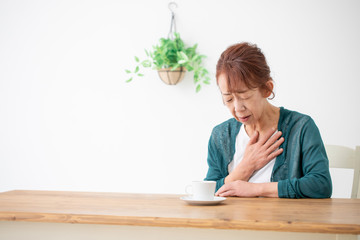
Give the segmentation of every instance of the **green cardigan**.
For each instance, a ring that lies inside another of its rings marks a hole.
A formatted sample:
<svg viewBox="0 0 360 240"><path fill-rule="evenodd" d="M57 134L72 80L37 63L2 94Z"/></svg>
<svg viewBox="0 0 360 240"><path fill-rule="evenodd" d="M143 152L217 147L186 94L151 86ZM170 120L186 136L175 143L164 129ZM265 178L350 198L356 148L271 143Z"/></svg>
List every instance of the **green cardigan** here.
<svg viewBox="0 0 360 240"><path fill-rule="evenodd" d="M312 118L306 115L293 111L281 107L278 128L285 140L280 147L284 149L283 153L277 156L271 177L271 182L278 182L278 196L282 198L329 198L332 193L332 186L327 155L318 129ZM218 125L213 129L208 146L208 158L207 160L209 168L205 180L213 180L217 182L216 191L224 184L224 180L228 174L228 165L233 159L235 151L235 140L242 124L233 118Z"/></svg>

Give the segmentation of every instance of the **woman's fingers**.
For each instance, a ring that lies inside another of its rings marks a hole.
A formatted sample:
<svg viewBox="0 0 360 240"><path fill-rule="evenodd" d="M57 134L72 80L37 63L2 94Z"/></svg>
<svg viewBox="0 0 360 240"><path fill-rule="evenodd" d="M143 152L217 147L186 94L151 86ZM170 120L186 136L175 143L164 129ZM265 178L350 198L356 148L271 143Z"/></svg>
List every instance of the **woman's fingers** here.
<svg viewBox="0 0 360 240"><path fill-rule="evenodd" d="M232 186L233 184L231 183L223 185L223 186L217 191L215 195L217 196L224 197L228 196L232 196L234 195L234 191Z"/></svg>
<svg viewBox="0 0 360 240"><path fill-rule="evenodd" d="M229 184L226 184L224 185L219 189L218 190L215 194L217 196L221 196L219 195L227 191L228 185Z"/></svg>
<svg viewBox="0 0 360 240"><path fill-rule="evenodd" d="M233 191L228 191L224 192L218 195L218 196L223 197L234 196L234 195Z"/></svg>
<svg viewBox="0 0 360 240"><path fill-rule="evenodd" d="M282 133L283 132L279 131L277 132L268 138L266 142L264 144L265 147L268 148L269 148L281 137Z"/></svg>
<svg viewBox="0 0 360 240"><path fill-rule="evenodd" d="M234 192L234 182L230 182L230 183L224 185L217 191L215 195L218 196L224 197L227 196L233 196Z"/></svg>
<svg viewBox="0 0 360 240"><path fill-rule="evenodd" d="M273 128L267 132L259 139L259 142L261 145L265 145L270 139L271 141L271 136L275 133L276 129L274 128Z"/></svg>
<svg viewBox="0 0 360 240"><path fill-rule="evenodd" d="M271 145L267 148L267 153L269 154L273 152L278 148L279 148L282 143L284 142L284 138L282 137L276 141Z"/></svg>
<svg viewBox="0 0 360 240"><path fill-rule="evenodd" d="M250 138L248 145L251 145L257 143L257 141L260 146L264 146L266 150L267 149L270 148L274 143L278 141L282 134L281 130L275 133L276 129L273 128L262 136L262 137L259 138L259 132L257 131L255 131L253 135ZM276 146L275 150L277 148ZM281 145L280 143L279 146Z"/></svg>
<svg viewBox="0 0 360 240"><path fill-rule="evenodd" d="M281 154L283 151L283 150L281 147L280 149L276 149L278 150L272 152L268 157L268 159L269 161Z"/></svg>
<svg viewBox="0 0 360 240"><path fill-rule="evenodd" d="M255 171L260 169L266 165L270 161L275 157L281 154L283 150L277 151L280 146L284 141L284 137L281 137L282 133L281 131L275 132L277 130L273 128L271 130L260 136L259 132L255 131L246 147L243 159L241 163L252 167L247 170L253 171L251 173L248 171L250 175L246 178L235 178L238 179L247 180L253 173Z"/></svg>

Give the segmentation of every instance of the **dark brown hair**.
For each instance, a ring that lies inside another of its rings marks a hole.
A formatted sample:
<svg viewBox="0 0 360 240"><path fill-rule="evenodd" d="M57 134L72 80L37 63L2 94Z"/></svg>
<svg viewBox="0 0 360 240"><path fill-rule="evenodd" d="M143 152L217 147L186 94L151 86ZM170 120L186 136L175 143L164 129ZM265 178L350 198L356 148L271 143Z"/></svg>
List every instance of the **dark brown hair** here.
<svg viewBox="0 0 360 240"><path fill-rule="evenodd" d="M225 74L227 78L230 91L234 92L238 90L241 82L245 84L249 89L258 88L272 93L272 99L274 96L274 92L266 84L269 80L273 80L270 76L270 69L266 61L265 57L260 48L259 48L254 44L244 42L242 43L236 44L229 47L222 53L217 63L216 70L216 78L218 83L218 78L221 74Z"/></svg>

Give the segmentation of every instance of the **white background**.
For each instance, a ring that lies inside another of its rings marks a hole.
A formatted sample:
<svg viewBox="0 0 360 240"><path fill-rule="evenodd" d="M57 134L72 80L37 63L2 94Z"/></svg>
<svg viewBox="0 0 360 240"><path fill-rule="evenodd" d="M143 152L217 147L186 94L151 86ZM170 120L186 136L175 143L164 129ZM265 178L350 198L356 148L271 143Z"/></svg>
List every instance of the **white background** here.
<svg viewBox="0 0 360 240"><path fill-rule="evenodd" d="M166 37L170 27L170 13L165 0L148 1L144 0L121 1L115 0L52 0L0 0L0 191L28 189L158 193L184 193L184 187L192 180L204 179L207 169L207 144L211 131L214 126L231 117L223 105L214 78L216 61L225 48L237 42L246 41L258 44L267 57L276 85L274 104L312 116L320 129L324 142L352 147L360 144L359 82L360 58L360 1L354 0L307 0L297 1L287 0L207 1L178 0L176 12L177 29L187 45L198 43L200 53L208 56L204 63L211 73L212 83L196 94L191 72L187 74L183 82L175 86L166 86L158 77L155 71L147 69L144 77L127 84L127 75L123 69L135 67L134 55L145 58L144 48L149 49L162 37Z"/></svg>

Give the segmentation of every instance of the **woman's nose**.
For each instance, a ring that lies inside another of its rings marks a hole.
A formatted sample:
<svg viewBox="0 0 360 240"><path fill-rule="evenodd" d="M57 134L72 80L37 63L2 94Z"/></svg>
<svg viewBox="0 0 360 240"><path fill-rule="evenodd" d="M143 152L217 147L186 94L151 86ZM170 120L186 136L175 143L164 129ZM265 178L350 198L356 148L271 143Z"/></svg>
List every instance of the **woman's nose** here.
<svg viewBox="0 0 360 240"><path fill-rule="evenodd" d="M243 101L237 99L236 98L234 102L235 110L236 112L240 112L245 110L246 109L244 105Z"/></svg>

